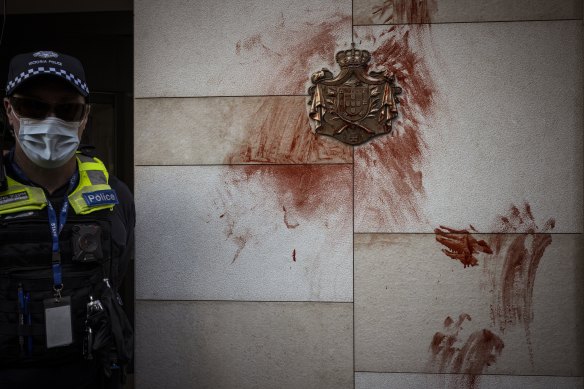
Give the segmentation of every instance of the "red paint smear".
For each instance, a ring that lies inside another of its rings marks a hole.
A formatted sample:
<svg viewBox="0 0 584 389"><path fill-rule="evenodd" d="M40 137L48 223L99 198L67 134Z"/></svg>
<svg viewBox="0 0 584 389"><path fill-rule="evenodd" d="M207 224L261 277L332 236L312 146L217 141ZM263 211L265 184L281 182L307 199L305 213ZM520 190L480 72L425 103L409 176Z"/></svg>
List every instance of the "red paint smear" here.
<svg viewBox="0 0 584 389"><path fill-rule="evenodd" d="M339 142L315 135L310 129L309 120L306 110L306 101L304 97L265 97L251 117L250 121L245 123L246 141L236 150L227 157L225 162L229 164L246 162L257 163L302 163L331 161L336 162L352 162L352 152L350 147Z"/></svg>
<svg viewBox="0 0 584 389"><path fill-rule="evenodd" d="M491 242L496 255L485 263L485 271L490 280L489 290L492 290L491 315L492 322L503 332L510 326L523 325L532 362L533 356L530 327L533 320L533 291L538 267L547 247L552 243L552 235L548 232L555 227L555 221L552 217L546 222L543 228L539 228L534 218L530 205L526 202L521 209L513 204L507 214L499 216L497 226L503 233L494 235Z"/></svg>
<svg viewBox="0 0 584 389"><path fill-rule="evenodd" d="M385 0L382 5L373 7L373 14L384 21L382 23L397 24L424 23L431 23L432 17L437 10L437 0Z"/></svg>
<svg viewBox="0 0 584 389"><path fill-rule="evenodd" d="M240 254L245 248L249 240L254 238L252 226L244 225L238 225L239 215L254 211L247 208L241 208L234 199L242 193L253 187L257 194L257 188L265 189L266 196L276 195L276 199L281 205L281 209L274 209L275 213L284 211L284 223L290 230L301 224L302 219L314 219L322 215L328 215L337 213L341 210L346 211L347 216L344 220L349 224L352 201L352 166L348 164L329 165L262 165L233 166L225 169L222 175L225 186L221 206L225 208L223 221L228 224L224 231L227 238L234 242L238 246L232 262L236 261ZM258 198L257 202L262 202L263 198ZM350 229L350 224L345 227Z"/></svg>
<svg viewBox="0 0 584 389"><path fill-rule="evenodd" d="M335 162L352 162L352 151L351 147L325 137L315 135L311 130L307 110L307 102L305 97L270 97L266 96L252 117L251 121L245 124L246 142L226 158L226 163L305 163L330 161ZM334 13L325 21L318 23L305 23L294 29L286 28L284 16L277 26L238 41L235 48L237 55L271 61L280 77L267 80L268 94L306 94L310 75L324 64L335 66L334 54L337 48L337 37L345 32L350 33L351 16L338 13ZM265 41L277 42L278 47L270 47L264 43L264 35Z"/></svg>
<svg viewBox="0 0 584 389"><path fill-rule="evenodd" d="M296 261L296 250L294 249L292 253L292 258L295 263Z"/></svg>
<svg viewBox="0 0 584 389"><path fill-rule="evenodd" d="M441 249L448 257L459 261L463 264L464 268L478 265L478 259L473 255L481 252L489 254L494 253L484 240L477 241L468 230L457 230L444 226L440 226L440 228L435 229L436 239L437 241L447 247L447 249ZM470 229L473 229L472 224Z"/></svg>
<svg viewBox="0 0 584 389"><path fill-rule="evenodd" d="M262 184L275 190L285 212L287 218L291 218L293 212L295 217L309 218L314 216L320 209L331 210L336 209L343 204L347 205L351 203L351 176L352 170L350 165L321 165L281 166L266 165L262 166L248 165L240 168L244 180L258 179Z"/></svg>
<svg viewBox="0 0 584 389"><path fill-rule="evenodd" d="M274 53L280 55L274 52L263 43L261 35L258 33L237 42L236 45L236 54L241 55L242 49L246 51L250 51L256 48L260 48L268 52Z"/></svg>
<svg viewBox="0 0 584 389"><path fill-rule="evenodd" d="M249 228L244 228L243 231L238 231L236 234L236 222L235 218L231 216L227 211L220 216L220 218L226 217L227 225L225 232L226 237L231 240L237 245L237 249L232 260L232 264L236 261L241 253L245 248L248 242L253 236Z"/></svg>
<svg viewBox="0 0 584 389"><path fill-rule="evenodd" d="M435 111L436 86L430 75L430 70L423 57L414 51L411 40L412 36L419 40L428 27L422 26L394 26L381 36L388 36L373 53L373 63L384 67L397 78L397 83L403 90L398 108L399 112L394 135L379 137L366 144L355 149L356 206L359 219L380 226L400 226L409 220L418 222L424 219L419 210L419 203L425 196L421 166L424 161L427 148L420 131L420 127L429 120Z"/></svg>
<svg viewBox="0 0 584 389"><path fill-rule="evenodd" d="M312 68L314 63L326 63L331 67L335 65L334 56L336 52L338 37L345 32L350 33L352 15L337 13L332 14L320 23L305 22L294 29L286 27L285 20L272 28L245 38L237 42L235 48L236 54L242 57L251 55L260 58L271 60L281 76L271 82L269 94L283 94L300 93L305 94L311 72L318 70ZM272 42L283 42L284 44L277 47L271 47L263 42L265 35L268 39L264 40Z"/></svg>
<svg viewBox="0 0 584 389"><path fill-rule="evenodd" d="M227 164L244 162L261 163L306 163L331 161L336 162L352 162L352 151L351 147L325 137L315 135L310 128L305 97L270 97L266 96L249 123L245 124L247 134L246 143L233 152L226 160ZM284 17L277 26L241 40L235 46L236 53L242 57L261 58L272 62L279 77L266 78L269 94L306 94L311 72L318 70L313 67L317 64L320 68L323 63L333 67L335 63L334 55L337 44L337 37L350 32L351 16L335 13L321 23L304 23L295 29L285 28ZM279 47L269 47L265 42L278 42Z"/></svg>
<svg viewBox="0 0 584 389"><path fill-rule="evenodd" d="M462 329L462 325L466 320L470 321L471 317L467 314L463 313L455 323L449 316L445 321L445 332L435 332L430 347L430 351L432 354L432 363L436 365L440 373L466 374L461 378L455 378L458 382L457 387L465 386L471 389L475 387L480 377L487 367L495 363L497 358L501 353L504 347L504 344L501 338L489 330L485 329L473 332L468 338L462 347L457 347L456 344L459 340L459 333Z"/></svg>
<svg viewBox="0 0 584 389"><path fill-rule="evenodd" d="M287 228L289 229L293 229L299 226L299 223L295 221L294 222L290 221L291 218L288 213L285 206L282 206L284 213L284 222Z"/></svg>
<svg viewBox="0 0 584 389"><path fill-rule="evenodd" d="M291 84L295 89L305 89L310 73L320 69L311 69L311 65L316 57L325 63L329 63L331 67L334 65L334 58L337 48L337 37L340 25L346 24L350 26L353 16L337 13L329 20L316 24L305 23L304 27L300 32L299 39L293 39L298 42L289 49L291 60L282 69L284 74L297 81Z"/></svg>

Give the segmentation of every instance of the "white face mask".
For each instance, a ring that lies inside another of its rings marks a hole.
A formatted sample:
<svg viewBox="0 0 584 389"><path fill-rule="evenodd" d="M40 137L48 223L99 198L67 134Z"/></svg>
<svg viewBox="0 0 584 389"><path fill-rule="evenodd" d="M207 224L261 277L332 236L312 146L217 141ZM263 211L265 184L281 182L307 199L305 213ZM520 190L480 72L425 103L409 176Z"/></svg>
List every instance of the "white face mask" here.
<svg viewBox="0 0 584 389"><path fill-rule="evenodd" d="M82 122L68 122L55 117L48 117L42 120L19 118L20 127L17 139L26 156L34 163L39 166L44 168L51 169L62 166L74 156L79 144L78 130Z"/></svg>

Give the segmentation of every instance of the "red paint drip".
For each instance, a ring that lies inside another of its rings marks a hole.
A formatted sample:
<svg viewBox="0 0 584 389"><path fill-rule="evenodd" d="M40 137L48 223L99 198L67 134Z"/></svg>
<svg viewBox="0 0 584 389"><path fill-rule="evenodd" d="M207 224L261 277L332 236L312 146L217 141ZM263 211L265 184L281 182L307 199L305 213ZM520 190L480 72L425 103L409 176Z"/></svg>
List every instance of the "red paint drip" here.
<svg viewBox="0 0 584 389"><path fill-rule="evenodd" d="M292 253L292 258L295 263L296 261L296 249L294 249Z"/></svg>
<svg viewBox="0 0 584 389"><path fill-rule="evenodd" d="M452 259L460 261L463 264L464 268L478 265L478 261L474 254L481 252L483 253L492 254L493 252L487 243L483 240L477 241L468 230L457 230L444 226L440 226L440 228L435 229L436 240L448 248L442 249L443 253ZM471 224L470 228L474 229Z"/></svg>
<svg viewBox="0 0 584 389"><path fill-rule="evenodd" d="M356 210L359 219L371 221L379 226L399 226L410 220L418 222L425 220L419 209L420 201L425 198L425 192L421 168L427 148L419 128L430 119L435 111L436 87L425 59L413 49L412 37L418 41L427 30L426 26L393 26L382 35L386 37L373 54L372 63L383 66L396 77L397 83L403 90L398 108L398 120L394 124L394 135L379 137L366 144L355 149L355 198Z"/></svg>
<svg viewBox="0 0 584 389"><path fill-rule="evenodd" d="M434 14L437 10L437 0L385 0L383 4L373 7L373 15L384 21L382 23L397 24L430 23Z"/></svg>

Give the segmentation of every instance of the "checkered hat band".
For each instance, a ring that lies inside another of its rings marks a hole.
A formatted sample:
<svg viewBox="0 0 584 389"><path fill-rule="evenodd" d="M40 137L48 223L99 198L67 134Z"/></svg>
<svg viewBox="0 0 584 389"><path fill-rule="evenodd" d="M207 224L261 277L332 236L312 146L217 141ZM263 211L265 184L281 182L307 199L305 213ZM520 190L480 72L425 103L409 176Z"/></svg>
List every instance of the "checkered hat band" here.
<svg viewBox="0 0 584 389"><path fill-rule="evenodd" d="M86 93L89 94L89 90L87 86L84 82L74 75L62 69L57 70L56 68L52 67L43 67L31 68L25 72L21 72L17 77L7 83L6 91L12 90L15 87L28 78L34 75L45 74L53 74L62 77L76 85Z"/></svg>

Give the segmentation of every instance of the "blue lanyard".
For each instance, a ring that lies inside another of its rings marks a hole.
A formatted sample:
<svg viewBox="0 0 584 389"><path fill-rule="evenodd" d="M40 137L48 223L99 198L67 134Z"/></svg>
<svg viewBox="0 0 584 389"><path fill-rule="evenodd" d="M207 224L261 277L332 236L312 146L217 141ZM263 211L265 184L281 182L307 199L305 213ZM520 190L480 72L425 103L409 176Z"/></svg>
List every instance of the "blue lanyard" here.
<svg viewBox="0 0 584 389"><path fill-rule="evenodd" d="M63 204L58 218L55 210L51 202L47 198L47 206L49 226L52 239L52 265L54 288L57 297L60 297L60 292L63 288L62 279L62 270L59 243L59 236L67 220L69 206L68 195L77 185L79 178L79 176L77 169L69 181L69 186L64 198ZM21 179L30 184L33 184L25 175L21 168L11 159L13 169L16 175Z"/></svg>
<svg viewBox="0 0 584 389"><path fill-rule="evenodd" d="M73 190L77 184L78 178L77 170L70 180L68 189L65 195L62 207L58 219L57 217L55 209L49 200L47 200L47 206L49 223L52 240L52 264L54 288L57 293L62 289L62 273L60 252L59 243L59 236L67 220L69 204L67 194Z"/></svg>

